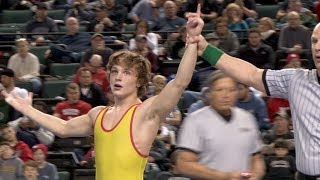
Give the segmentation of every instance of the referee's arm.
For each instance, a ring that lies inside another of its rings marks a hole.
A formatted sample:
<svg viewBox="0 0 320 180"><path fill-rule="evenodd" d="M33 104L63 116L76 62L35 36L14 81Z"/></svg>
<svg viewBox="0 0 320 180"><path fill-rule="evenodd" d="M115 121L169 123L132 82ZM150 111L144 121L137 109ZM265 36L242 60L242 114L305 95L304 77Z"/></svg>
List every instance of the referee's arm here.
<svg viewBox="0 0 320 180"><path fill-rule="evenodd" d="M260 91L266 93L265 87L262 78L264 70L260 69L249 63L245 61L238 58L233 57L225 53L223 53L223 54L219 59L215 65L215 67L222 71L224 73L233 78L237 81L259 90ZM199 55L203 54L204 50L208 46L208 42L203 38L202 37L198 44L198 53Z"/></svg>
<svg viewBox="0 0 320 180"><path fill-rule="evenodd" d="M250 180L259 180L263 179L263 178L265 174L265 165L263 157L261 153L259 152L253 154L251 159L252 165L251 170L252 168L252 178L251 176Z"/></svg>

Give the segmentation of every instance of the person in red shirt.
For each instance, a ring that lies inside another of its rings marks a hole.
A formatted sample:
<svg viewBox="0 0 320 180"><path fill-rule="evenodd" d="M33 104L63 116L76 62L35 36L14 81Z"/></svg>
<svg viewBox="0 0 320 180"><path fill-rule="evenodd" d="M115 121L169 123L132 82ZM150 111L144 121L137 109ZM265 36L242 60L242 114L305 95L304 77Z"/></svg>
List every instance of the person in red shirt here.
<svg viewBox="0 0 320 180"><path fill-rule="evenodd" d="M87 68L91 71L92 75L93 82L100 86L106 94L108 92L109 88L109 83L107 79L107 73L102 66L103 62L102 57L99 55L95 54L90 58L89 62L84 64L84 67L79 68L71 81L78 84L79 82L79 78L81 71L81 69L86 68Z"/></svg>
<svg viewBox="0 0 320 180"><path fill-rule="evenodd" d="M71 119L72 118L86 114L92 109L92 106L89 104L81 100L80 99L80 89L78 85L79 84L73 83L69 83L66 88L66 92L67 100L64 101L57 104L56 107L55 111L53 115L62 119L67 120Z"/></svg>
<svg viewBox="0 0 320 180"><path fill-rule="evenodd" d="M30 148L27 144L22 141L20 141L17 139L16 132L13 127L10 126L6 124L5 124L0 127L0 133L4 140L11 144L10 145L16 152L17 156L25 162L29 160L33 160L32 156L32 152Z"/></svg>

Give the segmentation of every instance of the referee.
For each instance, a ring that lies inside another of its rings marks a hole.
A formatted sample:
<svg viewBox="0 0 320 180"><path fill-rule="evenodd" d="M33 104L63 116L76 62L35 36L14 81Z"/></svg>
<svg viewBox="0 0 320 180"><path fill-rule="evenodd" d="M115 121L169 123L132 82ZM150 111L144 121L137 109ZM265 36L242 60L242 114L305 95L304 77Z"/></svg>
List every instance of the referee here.
<svg viewBox="0 0 320 180"><path fill-rule="evenodd" d="M205 39L201 36L202 27L201 18L195 13L191 13L187 15L188 21L192 28L188 28L187 31L190 38L189 41L198 42L198 55L200 55L211 64L233 78L242 83L255 88L272 96L288 99L291 108L296 149L296 161L299 180L315 180L320 179L320 23L314 28L311 39L312 47L312 52L314 63L317 69L310 70L304 69L262 70L247 62L237 58L232 57L213 46L208 44Z"/></svg>

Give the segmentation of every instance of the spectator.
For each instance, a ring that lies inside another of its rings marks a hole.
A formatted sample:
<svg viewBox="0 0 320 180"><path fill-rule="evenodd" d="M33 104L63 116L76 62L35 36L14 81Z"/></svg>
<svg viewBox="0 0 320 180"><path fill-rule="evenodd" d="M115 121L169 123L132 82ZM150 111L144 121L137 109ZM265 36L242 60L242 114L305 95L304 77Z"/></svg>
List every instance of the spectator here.
<svg viewBox="0 0 320 180"><path fill-rule="evenodd" d="M91 4L94 8L95 6L95 11L96 19L89 21L91 22L89 25L88 30L91 32L95 31L94 30L94 26L99 23L103 24L104 26L104 30L105 32L112 31L121 31L122 27L126 20L128 15L127 8L122 5L114 0L97 0L99 1L92 2Z"/></svg>
<svg viewBox="0 0 320 180"><path fill-rule="evenodd" d="M238 57L247 61L255 66L264 69L268 69L266 68L272 69L274 68L275 60L274 52L272 48L270 46L263 43L261 37L260 31L257 29L250 29L248 33L248 43L241 45L238 51Z"/></svg>
<svg viewBox="0 0 320 180"><path fill-rule="evenodd" d="M89 69L87 68L82 68L80 71L79 81L80 93L80 100L81 100L88 103L93 107L95 107L101 105L105 105L109 102L108 101L105 94L101 88L100 86L96 85L93 81L91 73Z"/></svg>
<svg viewBox="0 0 320 180"><path fill-rule="evenodd" d="M46 160L48 149L48 148L46 145L42 144L38 144L32 147L34 161L36 162L39 171L38 180L58 180L59 178L56 166L55 165L48 162Z"/></svg>
<svg viewBox="0 0 320 180"><path fill-rule="evenodd" d="M289 148L287 142L282 140L277 140L274 145L275 151L275 156L271 156L267 157L265 161L266 165L266 174L264 178L264 180L273 180L277 179L286 180L294 180L295 175L296 171L295 158L289 155L288 156Z"/></svg>
<svg viewBox="0 0 320 180"><path fill-rule="evenodd" d="M105 45L105 36L99 33L96 33L91 36L91 48L90 46L87 50L86 49L82 58L81 65L84 66L89 63L90 58L95 54L100 55L102 58L103 62L102 67L106 67L107 64L110 56L113 54L113 50Z"/></svg>
<svg viewBox="0 0 320 180"><path fill-rule="evenodd" d="M223 16L227 18L228 20L228 29L235 32L240 39L242 40L247 37L247 32L246 32L249 28L249 26L247 22L243 20L243 11L240 7L240 6L235 3L231 3L230 5L229 3L224 11L224 12Z"/></svg>
<svg viewBox="0 0 320 180"><path fill-rule="evenodd" d="M129 14L129 18L134 22L136 23L142 20L143 21L147 21L148 24L150 29L152 29L156 26L158 22L160 17L162 17L161 12L163 9L162 7L165 1L166 0L149 0L151 1L145 0L141 0L134 6Z"/></svg>
<svg viewBox="0 0 320 180"><path fill-rule="evenodd" d="M91 72L93 81L102 88L105 93L108 92L109 88L109 83L106 77L107 77L107 72L103 69L102 64L103 64L101 55L93 54L89 61L84 63L84 67L79 68L74 76L72 80L72 82L77 83L79 83L80 70L83 68L88 68Z"/></svg>
<svg viewBox="0 0 320 180"><path fill-rule="evenodd" d="M224 52L225 52L231 55L235 55L240 46L240 43L238 38L236 34L228 29L228 19L225 17L218 17L215 22L216 22L215 30L216 31L211 34L217 35L220 41L218 47L224 50Z"/></svg>
<svg viewBox="0 0 320 180"><path fill-rule="evenodd" d="M85 153L87 154L85 154L80 162L80 166L87 168L94 168L95 166L95 160L94 149L94 145L93 140L94 142L94 138L93 136L89 136L87 137L90 143L91 148Z"/></svg>
<svg viewBox="0 0 320 180"><path fill-rule="evenodd" d="M176 165L178 172L185 176L196 179L241 179L241 172L252 171L252 179L259 179L263 177L264 173L264 164L260 154L261 144L259 133L254 117L249 113L236 107L232 107L236 101L237 97L237 89L236 82L232 79L219 71L210 74L208 81L209 87L208 94L210 105L188 115L184 121L180 130L178 141L178 159ZM245 132L245 136L239 135ZM228 133L227 137L225 133Z"/></svg>
<svg viewBox="0 0 320 180"><path fill-rule="evenodd" d="M112 34L109 35L111 36L106 35L108 34L104 32L104 25L102 24L96 24L94 28L94 32L100 34L101 34L105 37L104 38L106 44L118 45L122 45L123 47L123 49L127 49L127 43L123 41L118 39L117 37Z"/></svg>
<svg viewBox="0 0 320 180"><path fill-rule="evenodd" d="M288 54L287 58L286 59L286 66L285 64L284 68L302 68L302 63L299 55L297 54L291 53L293 54Z"/></svg>
<svg viewBox="0 0 320 180"><path fill-rule="evenodd" d="M72 8L68 10L65 16L65 20L66 22L69 17L75 17L80 23L81 24L87 24L93 19L95 15L93 11L92 12L93 7L91 7L91 5L87 3L87 0L74 0L72 6Z"/></svg>
<svg viewBox="0 0 320 180"><path fill-rule="evenodd" d="M263 99L255 94L254 93L248 86L240 83L238 83L238 92L239 90L238 96L238 100L236 104L237 107L244 109L251 113L254 116L261 131L266 130L268 130L270 127L266 105Z"/></svg>
<svg viewBox="0 0 320 180"><path fill-rule="evenodd" d="M3 86L6 92L13 95L14 94L21 98L27 98L28 96L28 91L26 90L15 86L15 73L10 69L5 69L0 72L1 78L1 83ZM20 117L21 117L21 113L13 109L11 109L9 113L10 113L11 120L14 120Z"/></svg>
<svg viewBox="0 0 320 180"><path fill-rule="evenodd" d="M40 74L40 65L38 57L33 54L29 52L29 44L27 40L23 38L20 39L16 40L16 43L17 53L10 57L7 67L13 70L15 74L16 79L19 81L24 81L29 82L33 85L32 86L33 93L40 95L41 88L42 84L40 78L38 77Z"/></svg>
<svg viewBox="0 0 320 180"><path fill-rule="evenodd" d="M264 134L263 138L264 144L268 144L269 145L275 142L276 140L281 139L290 140L290 141L294 139L294 137L293 132L290 131L289 126L290 122L290 118L286 111L282 110L281 110L274 115L274 127L268 133Z"/></svg>
<svg viewBox="0 0 320 180"><path fill-rule="evenodd" d="M270 18L268 17L264 17L259 20L259 22L258 27L261 33L261 37L263 42L264 43L272 47L275 53L277 51L278 47L279 34L277 33L274 21Z"/></svg>
<svg viewBox="0 0 320 180"><path fill-rule="evenodd" d="M136 47L133 51L141 55L147 59L148 59L151 65L151 72L155 73L158 72L159 66L160 65L158 60L158 56L152 52L152 51L148 46L147 41L147 36L141 34L141 35L136 36L135 39L136 43Z"/></svg>
<svg viewBox="0 0 320 180"><path fill-rule="evenodd" d="M201 94L199 100L198 100L189 106L188 111L187 109L188 114L189 114L202 108L209 105L209 101L207 93L208 93L209 88L207 87L203 87L201 91Z"/></svg>
<svg viewBox="0 0 320 180"><path fill-rule="evenodd" d="M178 107L179 106L177 106L172 109L172 110L168 115L165 120L163 126L167 128L168 129L168 133L167 135L171 137L171 140L168 141L173 145L175 144L175 134L180 126L182 119L182 115ZM152 84L154 88L153 96L154 95L158 95L163 89L167 84L167 79L165 76L159 75L155 75L152 79ZM174 133L169 133L172 132Z"/></svg>
<svg viewBox="0 0 320 180"><path fill-rule="evenodd" d="M67 17L66 23L67 33L61 38L60 38L59 42L66 45L67 46L67 50L70 50L71 52L82 53L82 52L90 47L90 41L91 35L87 32L80 32L79 29L80 28L78 19L77 19L74 17L69 17L68 19Z"/></svg>
<svg viewBox="0 0 320 180"><path fill-rule="evenodd" d="M58 28L56 24L52 18L48 17L48 7L43 3L38 3L36 7L38 7L36 9L34 18L27 22L25 27L24 32L29 33L33 33L32 37L27 36L29 40L30 39L38 45L42 45L46 40L54 40L55 36L54 35L50 35L50 33L53 33L58 32Z"/></svg>
<svg viewBox="0 0 320 180"><path fill-rule="evenodd" d="M250 18L252 22L252 20L257 18L258 15L256 11L256 4L254 0L224 0L223 3L223 7L226 8L229 4L234 3L238 5L241 9L245 16L244 19Z"/></svg>
<svg viewBox="0 0 320 180"><path fill-rule="evenodd" d="M22 117L17 119L17 120L9 122L8 124L13 127L16 131L17 133L18 139L25 142L30 148L34 145L40 143L47 145L51 145L53 143L54 139L54 134L47 130L39 126L36 122L25 116ZM42 101L36 101L33 103L33 107L38 110L44 113L48 114L48 110L46 104Z"/></svg>
<svg viewBox="0 0 320 180"><path fill-rule="evenodd" d="M136 44L135 37L139 35L146 35L147 39L147 43L149 48L153 51L154 54L158 55L158 37L159 39L158 35L152 32L150 32L149 25L147 22L142 20L143 21L138 21L136 24L136 28L134 33L134 37L129 40L129 50L132 50L136 48Z"/></svg>
<svg viewBox="0 0 320 180"><path fill-rule="evenodd" d="M57 104L56 107L55 111L53 115L67 121L72 118L83 115L89 112L90 109L92 108L91 105L81 100L80 99L80 89L78 85L74 83L69 83L66 88L66 92L67 100L64 101Z"/></svg>
<svg viewBox="0 0 320 180"><path fill-rule="evenodd" d="M17 157L17 155L14 150L8 142L2 142L1 144L0 142L0 146L2 150L2 151L0 159L0 171L1 179L4 178L7 180L18 180L22 178L23 176L22 168L23 162L20 158Z"/></svg>
<svg viewBox="0 0 320 180"><path fill-rule="evenodd" d="M17 132L17 135L18 139L26 143L30 148L34 145L39 143L43 143L48 145L52 144L54 140L54 136L51 132L46 130L41 127L36 123L25 116L23 116L14 121L9 122L8 124L14 128Z"/></svg>
<svg viewBox="0 0 320 180"><path fill-rule="evenodd" d="M161 37L165 39L168 35L167 34L168 31L177 31L181 26L185 25L186 21L186 19L182 18L177 16L177 8L176 4L172 1L166 1L164 4L164 8L165 16L160 18L159 21L159 23L153 29L153 30L158 31L160 31Z"/></svg>
<svg viewBox="0 0 320 180"><path fill-rule="evenodd" d="M287 16L289 12L290 12L294 11L298 13L300 18L301 24L309 28L314 28L314 27L317 23L317 19L316 15L311 12L311 11L307 9L302 7L302 3L299 1L295 0L291 0L289 3L289 7L287 11L288 13L284 14L284 16L279 19L279 23L281 24L285 24L287 22L288 16Z"/></svg>
<svg viewBox="0 0 320 180"><path fill-rule="evenodd" d="M310 40L311 34L310 30L301 24L299 17L299 13L293 11L289 13L288 14L288 26L283 27L280 32L279 41L279 46L278 59L285 59L285 58L289 53L293 53L298 54L303 57L307 59L310 59L311 48L311 44ZM310 61L310 67L312 66Z"/></svg>
<svg viewBox="0 0 320 180"><path fill-rule="evenodd" d="M36 162L34 161L30 161L26 162L23 166L23 173L24 177L23 180L42 180L42 179L37 177L39 177L39 168Z"/></svg>
<svg viewBox="0 0 320 180"><path fill-rule="evenodd" d="M174 37L177 35L174 33L170 34L170 35L166 43L168 47L166 48L169 50L170 56L173 59L181 59L184 53L186 48L185 47L187 34L186 31L186 26L183 26L179 28L179 30L178 37Z"/></svg>
<svg viewBox="0 0 320 180"><path fill-rule="evenodd" d="M216 0L212 1L213 0L202 0L198 1L194 0L188 0L187 3L186 11L189 12L196 12L197 7L196 9L198 3L200 3L202 8L201 9L201 17L204 21L205 23L209 23L213 22L214 19L219 16L219 13L221 16L221 12L219 8L218 4Z"/></svg>
<svg viewBox="0 0 320 180"><path fill-rule="evenodd" d="M301 12L305 12L309 11L309 12L313 11L314 4L313 4L312 0L284 0L281 4L280 2L279 11L278 9L276 17L278 20L280 19L286 15L289 11L288 11L290 8L290 4L297 3L297 2L302 4L303 8L298 11L298 13Z"/></svg>
<svg viewBox="0 0 320 180"><path fill-rule="evenodd" d="M4 126L0 127L0 132L5 142L6 140L15 151L17 156L23 160L25 162L29 160L32 160L32 152L28 145L22 141L20 141L17 139L16 132L13 127L12 127L8 125L2 125Z"/></svg>

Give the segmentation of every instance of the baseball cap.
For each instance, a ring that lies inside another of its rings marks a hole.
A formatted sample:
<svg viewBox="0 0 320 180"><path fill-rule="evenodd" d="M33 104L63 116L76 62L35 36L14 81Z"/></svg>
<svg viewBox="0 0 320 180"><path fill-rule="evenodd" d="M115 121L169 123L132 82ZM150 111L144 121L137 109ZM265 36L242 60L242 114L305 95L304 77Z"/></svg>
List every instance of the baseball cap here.
<svg viewBox="0 0 320 180"><path fill-rule="evenodd" d="M100 37L104 38L104 36L103 35L99 33L96 33L92 35L91 38L92 39L97 38L95 37Z"/></svg>
<svg viewBox="0 0 320 180"><path fill-rule="evenodd" d="M279 116L286 119L289 119L289 116L286 111L282 110L279 111L275 113L274 113L273 117Z"/></svg>
<svg viewBox="0 0 320 180"><path fill-rule="evenodd" d="M290 61L293 59L296 59L301 60L299 55L294 53L290 53L290 55L289 53L287 57L286 60L287 58L286 62L287 64L291 62Z"/></svg>
<svg viewBox="0 0 320 180"><path fill-rule="evenodd" d="M218 40L219 38L216 34L212 33L208 33L210 34L206 34L205 37L206 40L209 40L213 39L214 40Z"/></svg>
<svg viewBox="0 0 320 180"><path fill-rule="evenodd" d="M147 36L142 34L138 35L135 37L136 42L137 41L144 40L147 40Z"/></svg>
<svg viewBox="0 0 320 180"><path fill-rule="evenodd" d="M6 68L0 71L0 75L4 75L10 77L15 77L15 74L13 70L8 68Z"/></svg>
<svg viewBox="0 0 320 180"><path fill-rule="evenodd" d="M36 144L38 145L34 145L32 148L33 152L34 152L39 149L43 151L42 152L47 156L48 148L46 145L42 144Z"/></svg>

